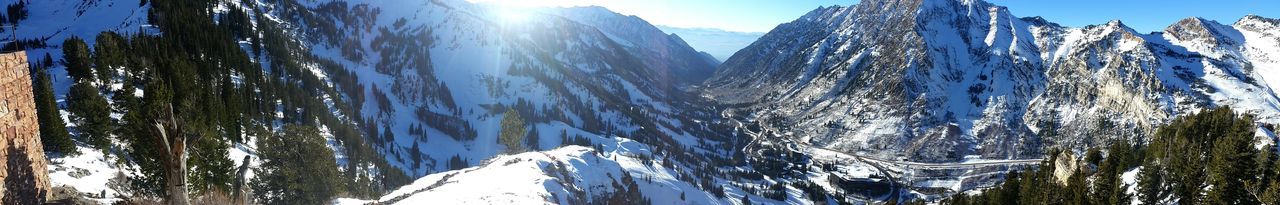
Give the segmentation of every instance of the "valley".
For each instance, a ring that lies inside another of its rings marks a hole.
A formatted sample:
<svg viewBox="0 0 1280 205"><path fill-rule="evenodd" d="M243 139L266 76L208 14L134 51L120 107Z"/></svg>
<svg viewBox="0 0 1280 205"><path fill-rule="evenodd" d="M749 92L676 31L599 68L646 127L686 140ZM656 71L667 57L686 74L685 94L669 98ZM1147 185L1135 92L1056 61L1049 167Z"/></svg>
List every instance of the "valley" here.
<svg viewBox="0 0 1280 205"><path fill-rule="evenodd" d="M116 0L48 1L8 0L0 22L11 23L4 50L23 50L29 58L41 138L49 164L50 202L78 204L446 204L733 204L1062 203L1085 200L1096 203L1199 203L1203 202L1260 203L1270 199L1226 201L1246 192L1204 187L1245 187L1252 192L1280 192L1270 176L1280 112L1280 20L1250 14L1230 24L1197 17L1183 19L1158 32L1140 33L1119 20L1082 27L1063 26L1040 17L1017 17L1006 7L979 0L861 0L852 5L822 6L779 25L736 52L698 48L670 28L602 7L513 7L460 0ZM754 33L686 29L700 40L741 41ZM1155 171L1183 178L1149 181Z"/></svg>

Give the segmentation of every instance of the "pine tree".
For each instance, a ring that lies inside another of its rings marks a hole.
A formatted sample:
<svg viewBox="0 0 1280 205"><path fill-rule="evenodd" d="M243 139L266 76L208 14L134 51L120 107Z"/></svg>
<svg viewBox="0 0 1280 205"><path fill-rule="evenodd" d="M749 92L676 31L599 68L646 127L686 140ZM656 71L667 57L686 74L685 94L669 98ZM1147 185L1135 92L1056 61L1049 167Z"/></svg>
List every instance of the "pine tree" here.
<svg viewBox="0 0 1280 205"><path fill-rule="evenodd" d="M1129 201L1130 198L1125 188L1119 179L1120 175L1129 168L1131 147L1126 141L1118 141L1109 145L1107 150L1108 156L1105 157L1094 176L1092 190L1093 190L1091 199L1095 199L1094 204L1119 204Z"/></svg>
<svg viewBox="0 0 1280 205"><path fill-rule="evenodd" d="M1256 158L1258 166L1255 170L1258 176L1256 180L1250 182L1253 186L1249 187L1253 192L1258 193L1265 191L1270 182L1274 180L1275 174L1275 169L1277 157L1280 157L1277 153L1275 145L1267 145L1262 149L1261 149Z"/></svg>
<svg viewBox="0 0 1280 205"><path fill-rule="evenodd" d="M1230 131L1227 135L1219 137L1214 144L1208 168L1208 182L1212 187L1207 194L1206 203L1215 204L1247 204L1252 203L1253 196L1248 193L1245 180L1254 178L1256 151L1252 146L1253 133L1252 126L1253 122L1251 118L1247 116L1242 119L1225 119L1230 126Z"/></svg>
<svg viewBox="0 0 1280 205"><path fill-rule="evenodd" d="M498 139L500 144L505 145L507 149L506 153L517 153L524 152L525 149L523 141L524 137L527 133L526 128L526 124L520 114L513 109L509 109L505 112L501 122L501 128Z"/></svg>
<svg viewBox="0 0 1280 205"><path fill-rule="evenodd" d="M1262 203L1267 204L1276 204L1280 203L1280 181L1271 181L1266 189L1261 193L1259 197Z"/></svg>
<svg viewBox="0 0 1280 205"><path fill-rule="evenodd" d="M1068 194L1068 198L1066 198L1066 204L1079 205L1086 205L1091 203L1089 191L1089 187L1086 180L1087 176L1082 169L1077 169L1068 179L1066 190Z"/></svg>
<svg viewBox="0 0 1280 205"><path fill-rule="evenodd" d="M412 142L412 146L407 150L411 153L408 154L413 162L413 170L415 170L420 167L421 167L422 157L419 144L421 144L421 143L414 141L416 142Z"/></svg>
<svg viewBox="0 0 1280 205"><path fill-rule="evenodd" d="M45 151L72 155L79 154L67 130L66 125L59 112L52 88L50 76L42 69L37 72L34 86L34 95L36 106L41 139Z"/></svg>
<svg viewBox="0 0 1280 205"><path fill-rule="evenodd" d="M1200 150L1201 145L1184 140L1180 140L1174 144L1181 144L1177 147L1186 147L1187 151L1174 153L1174 156L1169 164L1177 164L1181 166L1171 166L1165 167L1171 175L1166 181L1171 182L1173 191L1177 198L1178 204L1196 204L1202 200L1205 183L1204 160L1203 154L1195 150Z"/></svg>
<svg viewBox="0 0 1280 205"><path fill-rule="evenodd" d="M525 138L526 145L531 149L536 150L534 151L539 150L540 146L539 131L537 130L537 126L532 126L530 131Z"/></svg>
<svg viewBox="0 0 1280 205"><path fill-rule="evenodd" d="M140 99L135 95L137 88L131 81L126 78L125 82L123 84L122 89L114 93L111 97L112 105L114 110L121 113L127 113L128 109L136 107L140 103Z"/></svg>
<svg viewBox="0 0 1280 205"><path fill-rule="evenodd" d="M126 153L132 158L131 162L138 167L139 175L129 179L134 190L140 190L137 195L149 197L164 196L163 185L165 181L164 172L159 158L160 152L160 147L154 145L157 138L151 130L155 128L152 123L154 119L159 119L161 111L171 104L172 93L162 80L153 80L147 84L143 102L135 108L130 109L122 118L121 126L117 132L122 133L121 140L127 143Z"/></svg>
<svg viewBox="0 0 1280 205"><path fill-rule="evenodd" d="M50 67L54 65L54 62L49 52L46 52L43 58L39 61L42 66L48 68L46 67Z"/></svg>
<svg viewBox="0 0 1280 205"><path fill-rule="evenodd" d="M1050 173L1052 173L1053 167L1048 165L1047 160L1037 170L1024 172L1021 177L1022 184L1020 187L1019 193L1020 199L1014 204L1026 204L1047 203L1051 201L1047 197L1048 195L1043 193L1042 189L1047 186L1056 186L1058 182L1043 178Z"/></svg>
<svg viewBox="0 0 1280 205"><path fill-rule="evenodd" d="M107 83L111 80L115 73L113 69L125 66L125 53L124 49L128 44L123 37L116 33L109 31L98 33L96 39L93 57L95 69L100 82Z"/></svg>
<svg viewBox="0 0 1280 205"><path fill-rule="evenodd" d="M205 128L198 133L189 143L189 163L188 167L190 179L189 183L193 193L202 193L214 190L225 193L229 192L234 179L235 164L229 156L230 145L225 138L218 137L215 131Z"/></svg>
<svg viewBox="0 0 1280 205"><path fill-rule="evenodd" d="M1142 204L1158 204L1161 198L1161 194L1164 187L1163 186L1162 176L1158 165L1154 163L1154 160L1147 160L1143 165L1139 172L1138 181L1138 187L1137 192L1139 200Z"/></svg>
<svg viewBox="0 0 1280 205"><path fill-rule="evenodd" d="M105 99L99 94L97 89L88 82L79 82L72 86L69 92L67 99L69 103L69 110L75 115L75 121L80 132L79 138L83 141L97 148L106 148L109 144L108 135L111 130L111 122L109 117L110 109Z"/></svg>
<svg viewBox="0 0 1280 205"><path fill-rule="evenodd" d="M465 168L469 166L465 160L460 157L460 155L455 155L449 159L448 163L447 163L449 171L450 170L456 170Z"/></svg>
<svg viewBox="0 0 1280 205"><path fill-rule="evenodd" d="M1023 184L1020 175L1017 171L1012 171L1005 175L1007 179L1000 187L1000 190L998 198L995 202L1001 204L1017 204L1018 200L1021 196L1020 192L1022 188Z"/></svg>
<svg viewBox="0 0 1280 205"><path fill-rule="evenodd" d="M80 38L72 36L63 41L64 63L69 76L71 76L75 82L88 81L94 79L94 77L91 65L90 51L86 43Z"/></svg>
<svg viewBox="0 0 1280 205"><path fill-rule="evenodd" d="M259 154L263 164L255 169L256 177L253 181L252 186L259 194L254 194L265 204L326 204L338 194L338 190L332 187L340 187L341 180L332 151L326 146L325 142L318 129L309 126L293 125L286 125L278 136L262 137L259 142Z"/></svg>

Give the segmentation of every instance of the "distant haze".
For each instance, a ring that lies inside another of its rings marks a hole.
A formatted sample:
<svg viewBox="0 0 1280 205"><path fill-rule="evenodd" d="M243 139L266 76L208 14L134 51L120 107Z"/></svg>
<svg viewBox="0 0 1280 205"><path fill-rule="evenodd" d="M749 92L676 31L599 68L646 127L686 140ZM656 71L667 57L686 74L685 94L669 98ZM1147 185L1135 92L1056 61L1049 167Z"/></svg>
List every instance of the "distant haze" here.
<svg viewBox="0 0 1280 205"><path fill-rule="evenodd" d="M759 32L738 32L709 28L679 28L659 25L657 27L665 32L677 35L695 49L708 53L720 61L726 60L739 50L751 44L764 34Z"/></svg>

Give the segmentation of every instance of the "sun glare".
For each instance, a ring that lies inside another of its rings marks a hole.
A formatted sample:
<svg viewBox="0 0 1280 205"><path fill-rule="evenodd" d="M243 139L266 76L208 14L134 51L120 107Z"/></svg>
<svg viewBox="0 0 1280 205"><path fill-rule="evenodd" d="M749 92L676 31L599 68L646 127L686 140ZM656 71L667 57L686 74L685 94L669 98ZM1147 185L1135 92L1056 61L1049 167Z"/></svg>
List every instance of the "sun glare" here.
<svg viewBox="0 0 1280 205"><path fill-rule="evenodd" d="M562 7L589 6L599 4L601 0L467 0L469 2L493 6L499 20L506 24L517 23L526 23L532 18L536 17L539 9Z"/></svg>
<svg viewBox="0 0 1280 205"><path fill-rule="evenodd" d="M528 22L534 16L534 12L532 8L527 7L511 6L502 6L497 9L497 14L498 16L504 24L523 23Z"/></svg>

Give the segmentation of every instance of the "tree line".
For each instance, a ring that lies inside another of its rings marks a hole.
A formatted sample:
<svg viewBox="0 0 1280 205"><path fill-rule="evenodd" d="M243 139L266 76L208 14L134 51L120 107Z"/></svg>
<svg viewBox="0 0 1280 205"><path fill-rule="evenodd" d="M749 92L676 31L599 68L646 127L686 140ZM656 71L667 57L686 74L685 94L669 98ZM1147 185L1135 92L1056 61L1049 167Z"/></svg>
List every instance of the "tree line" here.
<svg viewBox="0 0 1280 205"><path fill-rule="evenodd" d="M1280 182L1277 178L1277 151L1273 145L1255 147L1255 132L1258 124L1251 115L1235 113L1230 107L1205 110L1199 113L1179 117L1158 128L1145 144L1134 144L1121 140L1113 142L1103 150L1096 148L1087 150L1078 169L1066 170L1072 174L1064 179L1054 175L1056 157L1068 157L1072 155L1054 155L1042 164L1027 171L1007 173L1005 183L974 195L959 194L940 201L944 204L1128 204L1135 201L1141 204L1280 204ZM1124 173L1136 171L1136 183L1125 183L1121 177Z"/></svg>

